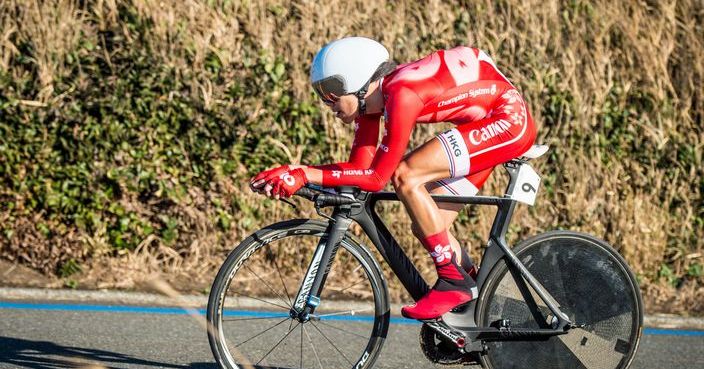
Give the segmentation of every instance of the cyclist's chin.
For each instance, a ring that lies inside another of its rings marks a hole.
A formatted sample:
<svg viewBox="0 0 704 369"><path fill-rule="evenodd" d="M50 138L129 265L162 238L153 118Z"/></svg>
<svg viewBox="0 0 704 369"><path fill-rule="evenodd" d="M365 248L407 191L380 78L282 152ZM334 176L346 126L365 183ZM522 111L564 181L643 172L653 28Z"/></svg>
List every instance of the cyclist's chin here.
<svg viewBox="0 0 704 369"><path fill-rule="evenodd" d="M356 114L348 115L343 115L341 114L337 116L341 121L347 124L352 123L356 117Z"/></svg>

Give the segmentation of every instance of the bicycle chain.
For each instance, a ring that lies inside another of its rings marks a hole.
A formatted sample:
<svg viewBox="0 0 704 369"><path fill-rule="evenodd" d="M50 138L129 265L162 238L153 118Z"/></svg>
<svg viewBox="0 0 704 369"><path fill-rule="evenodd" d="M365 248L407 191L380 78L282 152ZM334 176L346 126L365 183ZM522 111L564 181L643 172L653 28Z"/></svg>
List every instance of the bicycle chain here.
<svg viewBox="0 0 704 369"><path fill-rule="evenodd" d="M447 366L454 365L461 365L465 367L477 368L481 368L479 361L479 357L477 353L464 353L459 351L457 347L453 344L440 337L436 331L424 323L421 328L419 336L421 350L428 360L434 363Z"/></svg>

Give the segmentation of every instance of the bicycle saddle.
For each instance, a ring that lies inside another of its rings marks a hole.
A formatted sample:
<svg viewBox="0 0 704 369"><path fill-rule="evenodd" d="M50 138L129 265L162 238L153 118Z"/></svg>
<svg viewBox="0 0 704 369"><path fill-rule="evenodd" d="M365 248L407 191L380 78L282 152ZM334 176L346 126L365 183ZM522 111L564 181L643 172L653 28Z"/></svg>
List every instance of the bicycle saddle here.
<svg viewBox="0 0 704 369"><path fill-rule="evenodd" d="M539 157L543 155L549 150L549 146L545 145L537 144L538 145L533 145L529 150L522 155L521 159L524 160L534 159Z"/></svg>

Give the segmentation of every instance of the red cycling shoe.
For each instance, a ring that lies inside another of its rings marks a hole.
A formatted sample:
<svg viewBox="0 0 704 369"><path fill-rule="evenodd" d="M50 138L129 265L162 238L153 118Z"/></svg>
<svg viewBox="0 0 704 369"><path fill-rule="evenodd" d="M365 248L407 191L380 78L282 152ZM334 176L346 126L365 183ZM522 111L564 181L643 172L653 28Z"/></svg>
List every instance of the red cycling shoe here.
<svg viewBox="0 0 704 369"><path fill-rule="evenodd" d="M429 293L424 296L414 304L402 308L401 312L404 317L419 320L427 320L436 319L458 306L466 303L476 298L478 294L477 286L472 287L468 290L464 289L459 289L451 283L440 278Z"/></svg>

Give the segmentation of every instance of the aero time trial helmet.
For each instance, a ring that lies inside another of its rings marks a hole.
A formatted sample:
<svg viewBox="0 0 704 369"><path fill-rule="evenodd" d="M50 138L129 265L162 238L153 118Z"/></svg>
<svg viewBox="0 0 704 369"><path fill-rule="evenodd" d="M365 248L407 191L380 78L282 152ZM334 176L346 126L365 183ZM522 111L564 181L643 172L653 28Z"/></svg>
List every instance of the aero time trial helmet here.
<svg viewBox="0 0 704 369"><path fill-rule="evenodd" d="M395 63L389 61L389 54L385 47L376 41L363 37L347 37L329 43L319 50L314 58L310 73L311 82L315 91L324 102L329 103L333 100L333 95L338 97L348 94L355 94L360 102L360 113L364 113L365 108L364 97L371 82L393 71L395 67Z"/></svg>

